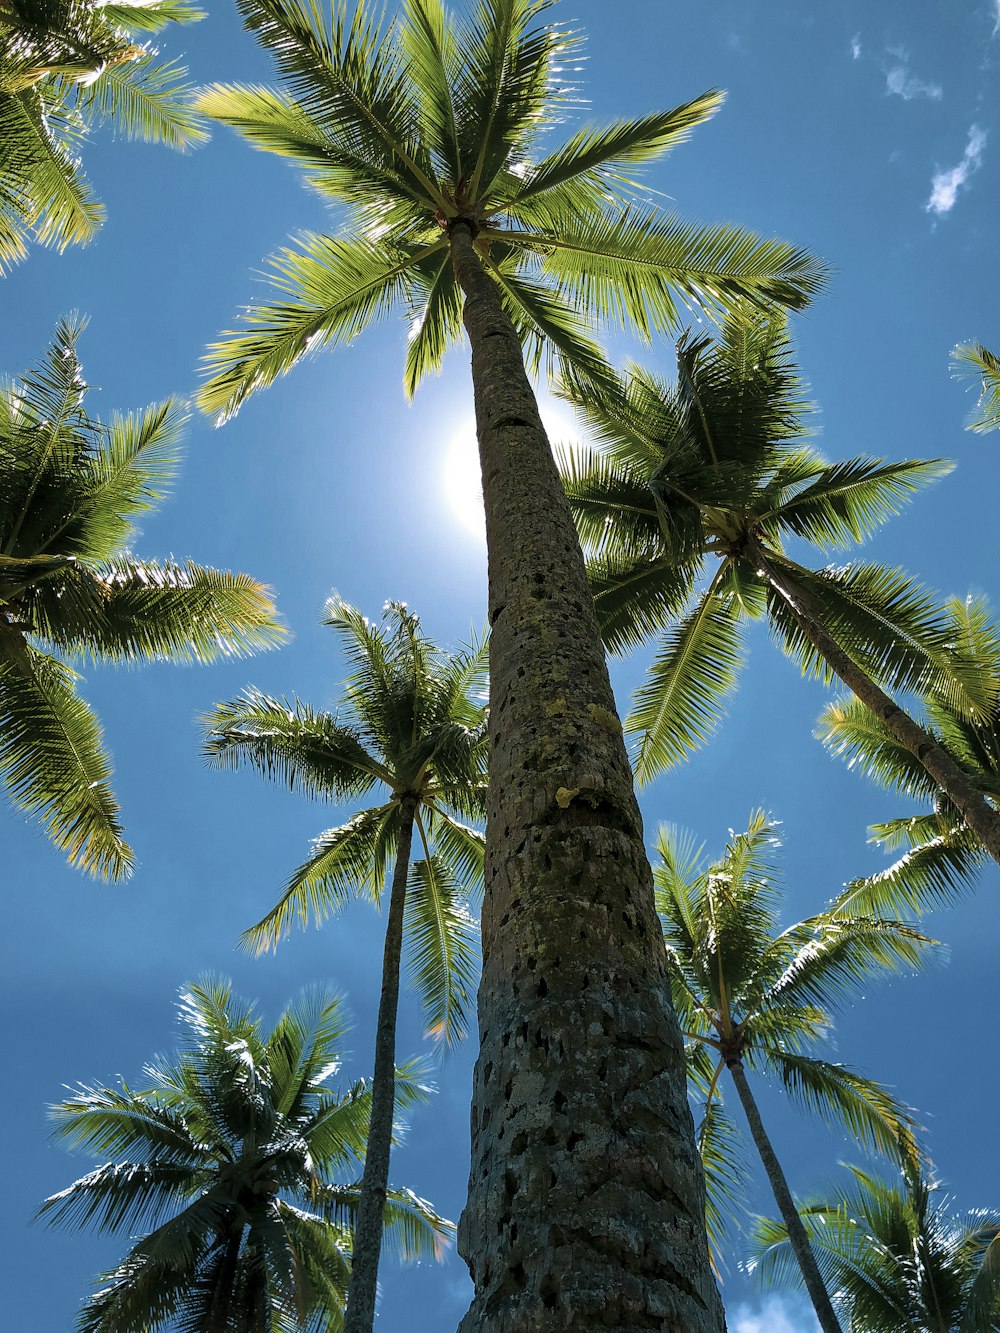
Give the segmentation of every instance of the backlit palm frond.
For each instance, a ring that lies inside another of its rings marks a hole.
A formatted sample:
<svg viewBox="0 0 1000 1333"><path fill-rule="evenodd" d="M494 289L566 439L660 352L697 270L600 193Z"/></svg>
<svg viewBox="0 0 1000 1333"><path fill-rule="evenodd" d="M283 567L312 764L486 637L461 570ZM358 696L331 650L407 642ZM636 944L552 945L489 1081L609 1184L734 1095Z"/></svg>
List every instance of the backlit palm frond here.
<svg viewBox="0 0 1000 1333"><path fill-rule="evenodd" d="M312 1294L319 1308L315 1324L310 1325L310 1333L341 1333L343 1325L342 1313L346 1300L350 1276L351 1235L346 1227L321 1215L279 1200L278 1204L279 1216L307 1291ZM288 1333L297 1333L302 1324L297 1318L288 1324ZM280 1325L280 1333L285 1333L285 1327Z"/></svg>
<svg viewBox="0 0 1000 1333"><path fill-rule="evenodd" d="M608 650L618 653L643 645L658 630L678 634L674 623L679 616L696 616L699 608L689 609L702 562L682 563L679 568L667 558L651 562L641 554L623 554L616 550L599 555L588 562L588 575L600 630Z"/></svg>
<svg viewBox="0 0 1000 1333"><path fill-rule="evenodd" d="M705 1108L695 1131L695 1140L704 1175L706 1196L705 1223L714 1268L718 1274L726 1267L722 1252L734 1225L734 1218L749 1214L749 1167L740 1131L716 1098Z"/></svg>
<svg viewBox="0 0 1000 1333"><path fill-rule="evenodd" d="M663 541L657 504L649 487L647 476L607 452L574 447L556 450L556 460L582 544L586 550L599 556L606 551L617 556L638 556L650 561L660 555Z"/></svg>
<svg viewBox="0 0 1000 1333"><path fill-rule="evenodd" d="M436 853L449 869L449 873L463 885L467 894L476 896L481 890L485 849L485 837L482 832L461 823L446 812L432 805L426 813L428 834ZM485 785L483 795L485 799Z"/></svg>
<svg viewBox="0 0 1000 1333"><path fill-rule="evenodd" d="M164 1215L200 1193L209 1178L208 1164L196 1171L188 1164L164 1162L126 1162L105 1164L77 1180L71 1186L46 1200L37 1215L46 1218L54 1225L68 1224L81 1228L92 1226L101 1231L142 1228L157 1225Z"/></svg>
<svg viewBox="0 0 1000 1333"><path fill-rule="evenodd" d="M182 565L119 557L105 566L98 576L102 595L101 615L80 638L80 648L89 650L96 659L117 662L169 661L206 663L227 657L240 657L282 643L288 633L278 621L270 590L250 576L205 568L189 561Z"/></svg>
<svg viewBox="0 0 1000 1333"><path fill-rule="evenodd" d="M839 645L878 682L889 688L918 691L933 688L967 716L986 713L995 695L995 684L974 663L955 653L954 640L939 600L901 571L874 564L860 564L814 572L775 556L772 562L788 572L818 612L822 624ZM781 595L771 592L767 601L772 624L790 655L799 659L804 672L828 677L829 669L790 614Z"/></svg>
<svg viewBox="0 0 1000 1333"><path fill-rule="evenodd" d="M342 997L325 989L316 989L304 993L283 1011L266 1040L266 1055L277 1115L297 1121L304 1115L309 1101L315 1098L315 1090L339 1065L339 1054L350 1026L350 1020Z"/></svg>
<svg viewBox="0 0 1000 1333"><path fill-rule="evenodd" d="M132 852L124 840L117 803L110 787L111 766L103 747L101 727L91 709L76 692L77 674L55 659L24 644L19 654L0 663L0 773L11 799L20 808L42 821L53 843L68 856L70 863L98 877L117 880L127 877L133 866Z"/></svg>
<svg viewBox="0 0 1000 1333"><path fill-rule="evenodd" d="M356 797L371 791L378 781L391 783L391 773L361 742L353 728L343 725L327 712L315 710L301 700L272 697L250 688L239 699L222 704L204 719L206 734L206 754L215 765L236 769L246 764L268 778L288 784L289 788L316 797Z"/></svg>
<svg viewBox="0 0 1000 1333"><path fill-rule="evenodd" d="M911 460L887 464L875 459L856 458L825 466L817 479L777 505L773 515L783 529L812 543L824 551L844 548L864 541L901 510L918 490L949 473L954 466L949 460Z"/></svg>
<svg viewBox="0 0 1000 1333"><path fill-rule="evenodd" d="M465 174L452 89L458 74L458 44L453 17L447 13L441 0L405 0L396 34L411 77L420 94L416 109L421 135L431 151L438 174L456 184Z"/></svg>
<svg viewBox="0 0 1000 1333"><path fill-rule="evenodd" d="M105 4L100 7L104 18L109 24L123 28L130 32L159 32L172 23L182 24L199 21L205 17L205 12L187 0L135 0L131 3L126 0Z"/></svg>
<svg viewBox="0 0 1000 1333"><path fill-rule="evenodd" d="M442 238L421 246L400 246L386 239L376 242L370 238L338 238L306 233L298 238L297 248L280 251L270 259L270 284L281 299L272 304L250 307L238 327L210 346L204 360L207 379L197 395L202 410L217 414L220 422L232 416L250 395L289 371L303 355L329 343L349 342L371 322L385 314L394 304L412 297L416 267L447 244Z"/></svg>
<svg viewBox="0 0 1000 1333"><path fill-rule="evenodd" d="M439 852L414 863L411 867L405 904L404 935L407 963L423 1007L429 1035L449 1046L459 1042L467 1031L469 1013L474 1002L479 963L479 927L468 906L465 883Z"/></svg>
<svg viewBox="0 0 1000 1333"><path fill-rule="evenodd" d="M441 1261L454 1240L456 1229L455 1224L442 1217L429 1202L407 1189L391 1188L386 1193L385 1220L385 1238L404 1261L419 1261L426 1259Z"/></svg>
<svg viewBox="0 0 1000 1333"><path fill-rule="evenodd" d="M805 1108L824 1118L838 1120L857 1141L886 1156L904 1162L915 1162L923 1155L918 1144L919 1126L914 1118L912 1109L897 1101L883 1085L862 1076L845 1066L786 1051L771 1050L766 1053L768 1060L778 1072L788 1093Z"/></svg>
<svg viewBox="0 0 1000 1333"><path fill-rule="evenodd" d="M448 252L444 250L431 256L435 269L426 287L421 279L419 287L420 301L415 307L408 336L404 375L404 389L408 398L412 398L421 381L428 373L440 373L446 351L459 339L461 333L462 297L456 281Z"/></svg>
<svg viewBox="0 0 1000 1333"><path fill-rule="evenodd" d="M284 893L277 903L261 920L244 932L242 939L253 952L265 952L289 934L294 922L304 929L310 922L318 925L331 915L341 910L352 897L364 895L378 900L384 882L387 862L394 852L398 833L398 803L393 802L360 813L341 826L326 831L314 840L311 857L294 872Z"/></svg>
<svg viewBox="0 0 1000 1333"><path fill-rule="evenodd" d="M896 740L881 721L853 696L845 696L825 706L817 725L816 734L832 753L845 760L850 768L857 768L883 785L906 795L917 795L932 801L937 793L936 784L916 758Z"/></svg>
<svg viewBox="0 0 1000 1333"><path fill-rule="evenodd" d="M109 1154L120 1156L127 1154L134 1160L154 1159L159 1162L186 1165L192 1169L204 1164L204 1146L193 1137L186 1121L171 1108L146 1091L135 1093L124 1084L118 1090L80 1084L72 1097L50 1108L50 1118L54 1121L53 1137L74 1146L87 1149L99 1156Z"/></svg>
<svg viewBox="0 0 1000 1333"><path fill-rule="evenodd" d="M730 226L699 226L634 205L628 209L584 219L560 218L549 233L538 236L500 231L496 234L541 256L544 271L562 294L590 309L599 321L617 323L648 338L655 332L674 332L683 321L682 310L706 309L721 312L737 297L766 305L779 303L796 309L821 287L825 270L813 257L783 242L762 239Z"/></svg>
<svg viewBox="0 0 1000 1333"><path fill-rule="evenodd" d="M132 48L134 53L127 62L109 64L95 81L84 87L77 101L81 111L99 121L109 121L125 138L164 143L169 147L182 150L207 141L209 136L195 108L185 67L176 62L160 62L153 50Z"/></svg>
<svg viewBox="0 0 1000 1333"><path fill-rule="evenodd" d="M693 129L711 117L720 107L725 94L714 90L670 110L598 127L588 126L576 132L560 148L526 170L522 178L511 178L509 199L501 193L491 210L525 221L546 224L546 206L563 211L587 212L606 207L609 193L628 194L638 187L629 169L653 161L687 139ZM527 202L539 199L538 209L524 208Z"/></svg>
<svg viewBox="0 0 1000 1333"><path fill-rule="evenodd" d="M864 878L852 881L831 905L830 912L869 913L913 913L919 915L951 905L971 892L988 857L963 827L944 834L925 836L887 868Z"/></svg>
<svg viewBox="0 0 1000 1333"><path fill-rule="evenodd" d="M568 80L559 78L555 65L572 69L573 50L580 40L568 30L534 23L552 0L480 0L461 26L462 63L453 86L453 99L459 138L459 148L471 197L485 193L510 162L529 159L536 140L554 121L569 94Z"/></svg>
<svg viewBox="0 0 1000 1333"><path fill-rule="evenodd" d="M952 354L952 364L957 374L978 379L980 394L979 401L968 423L968 428L981 433L1000 428L1000 358L980 343L957 345Z"/></svg>
<svg viewBox="0 0 1000 1333"><path fill-rule="evenodd" d="M649 782L663 770L674 766L708 739L721 722L744 658L739 607L714 599L711 587L694 609L658 642L657 654L644 683L635 693L632 709L626 721L626 733L639 738L634 772L641 785Z"/></svg>

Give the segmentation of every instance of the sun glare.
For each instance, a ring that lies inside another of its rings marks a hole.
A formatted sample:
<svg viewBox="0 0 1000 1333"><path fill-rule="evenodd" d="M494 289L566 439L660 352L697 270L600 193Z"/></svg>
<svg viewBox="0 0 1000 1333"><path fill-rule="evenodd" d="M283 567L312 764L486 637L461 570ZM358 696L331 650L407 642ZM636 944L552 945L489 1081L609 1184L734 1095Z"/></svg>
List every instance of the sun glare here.
<svg viewBox="0 0 1000 1333"><path fill-rule="evenodd" d="M461 527L468 533L485 543L485 527L479 463L474 418L470 415L462 420L450 438L443 462L443 487L451 510ZM580 429L569 410L551 401L540 404L541 417L552 444L572 445L579 439Z"/></svg>

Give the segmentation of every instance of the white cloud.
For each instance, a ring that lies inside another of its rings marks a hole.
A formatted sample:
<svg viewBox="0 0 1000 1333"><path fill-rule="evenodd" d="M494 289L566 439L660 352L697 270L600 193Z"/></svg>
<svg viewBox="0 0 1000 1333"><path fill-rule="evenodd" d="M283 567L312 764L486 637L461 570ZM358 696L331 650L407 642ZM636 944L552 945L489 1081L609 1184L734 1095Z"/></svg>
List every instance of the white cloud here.
<svg viewBox="0 0 1000 1333"><path fill-rule="evenodd" d="M922 97L932 100L941 100L943 90L940 85L922 81L911 74L903 62L890 68L886 73L886 95L898 95L907 101Z"/></svg>
<svg viewBox="0 0 1000 1333"><path fill-rule="evenodd" d="M731 1333L820 1333L820 1327L812 1312L802 1300L793 1298L784 1299L776 1296L768 1296L756 1311L746 1304L739 1305L729 1319Z"/></svg>
<svg viewBox="0 0 1000 1333"><path fill-rule="evenodd" d="M970 128L968 141L961 161L957 166L937 173L933 176L931 194L925 209L940 216L950 211L955 204L958 192L980 165L987 136L985 131L974 125Z"/></svg>
<svg viewBox="0 0 1000 1333"><path fill-rule="evenodd" d="M997 36L1000 31L1000 0L993 0L995 15L995 19L993 31L993 37Z"/></svg>
<svg viewBox="0 0 1000 1333"><path fill-rule="evenodd" d="M851 42L851 54L853 59L856 60L860 58L862 52L862 48L860 40L860 33L854 35ZM1000 0L996 0L996 4L1000 5Z"/></svg>

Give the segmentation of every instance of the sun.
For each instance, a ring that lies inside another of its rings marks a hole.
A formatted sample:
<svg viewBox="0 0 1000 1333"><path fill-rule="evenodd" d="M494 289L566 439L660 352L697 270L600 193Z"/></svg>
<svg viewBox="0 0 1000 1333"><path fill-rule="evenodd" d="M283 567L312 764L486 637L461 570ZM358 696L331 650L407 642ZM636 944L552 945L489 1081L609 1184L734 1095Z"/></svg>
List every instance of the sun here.
<svg viewBox="0 0 1000 1333"><path fill-rule="evenodd" d="M463 530L485 544L485 527L479 463L474 416L470 414L460 421L450 438L443 459L443 490L453 515ZM581 429L568 408L549 399L539 403L541 419L552 444L573 445L580 439Z"/></svg>

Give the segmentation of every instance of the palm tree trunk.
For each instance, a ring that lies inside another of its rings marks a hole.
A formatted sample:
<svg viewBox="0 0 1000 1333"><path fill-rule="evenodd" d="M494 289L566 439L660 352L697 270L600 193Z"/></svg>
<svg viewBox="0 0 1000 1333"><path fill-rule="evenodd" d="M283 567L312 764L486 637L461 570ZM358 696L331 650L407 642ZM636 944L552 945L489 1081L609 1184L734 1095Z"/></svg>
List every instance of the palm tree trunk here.
<svg viewBox="0 0 1000 1333"><path fill-rule="evenodd" d="M772 1192L789 1235L789 1240L821 1328L826 1333L841 1333L841 1327L835 1313L811 1248L806 1231L795 1205L784 1174L764 1127L741 1061L735 1060L729 1067L747 1118L752 1136L771 1186Z"/></svg>
<svg viewBox="0 0 1000 1333"><path fill-rule="evenodd" d="M388 912L383 958L381 995L377 1023L370 1123L353 1244L352 1265L344 1323L344 1333L371 1333L373 1326L395 1104L395 1042L405 900L416 802L412 796L403 796L400 805L400 828Z"/></svg>
<svg viewBox="0 0 1000 1333"><path fill-rule="evenodd" d="M490 770L479 1014L481 1047L474 1080L470 1192L459 1230L459 1247L475 1282L475 1296L460 1333L539 1329L592 1333L595 1328L722 1330L725 1320L709 1266L704 1220L704 1190L686 1095L682 1045L669 1002L662 942L633 785L577 536L525 370L519 339L473 247L474 227L463 219L451 228L452 259L465 298L464 321L470 339L489 556L490 684Z"/></svg>
<svg viewBox="0 0 1000 1333"><path fill-rule="evenodd" d="M810 600L804 590L772 563L759 547L755 547L750 555L772 589L779 595L807 639L837 676L875 716L881 720L896 740L918 760L959 812L968 827L995 861L1000 862L1000 815L988 802L980 790L930 732L916 722L860 668L824 629L818 616L811 612Z"/></svg>

